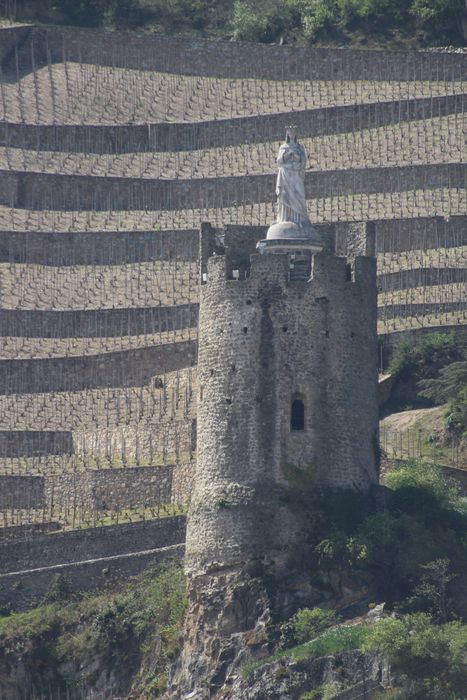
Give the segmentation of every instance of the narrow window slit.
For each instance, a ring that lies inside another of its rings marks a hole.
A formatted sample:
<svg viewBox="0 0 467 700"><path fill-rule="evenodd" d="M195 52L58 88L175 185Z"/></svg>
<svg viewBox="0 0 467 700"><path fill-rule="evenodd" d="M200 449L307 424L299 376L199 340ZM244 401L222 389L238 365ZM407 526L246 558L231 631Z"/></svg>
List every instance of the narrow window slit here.
<svg viewBox="0 0 467 700"><path fill-rule="evenodd" d="M292 403L291 410L291 431L303 431L305 427L305 416L304 405L303 401L299 399L295 399Z"/></svg>

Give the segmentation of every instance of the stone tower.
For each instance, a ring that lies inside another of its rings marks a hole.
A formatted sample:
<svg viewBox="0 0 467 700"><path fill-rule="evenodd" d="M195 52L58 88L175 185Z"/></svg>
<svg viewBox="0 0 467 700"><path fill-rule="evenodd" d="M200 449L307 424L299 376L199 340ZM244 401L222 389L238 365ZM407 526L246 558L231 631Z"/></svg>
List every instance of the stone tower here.
<svg viewBox="0 0 467 700"><path fill-rule="evenodd" d="M187 538L186 567L194 575L216 566L235 566L249 557L278 556L289 549L298 533L283 496L293 481L304 478L317 489L325 486L366 491L377 482L377 452L378 438L375 258L359 256L351 262L326 250L299 261L289 240L282 242L281 254L252 254L238 250L239 232L228 228L224 233L224 253L209 257L201 286L198 369L197 466ZM201 237L212 237L213 231L203 226ZM201 248L210 250L203 239Z"/></svg>
<svg viewBox="0 0 467 700"><path fill-rule="evenodd" d="M264 229L229 227L220 231L203 224L200 239L200 300L198 368L197 467L187 526L186 567L189 583L189 605L184 650L173 688L174 696L198 699L231 697L227 690L244 659L260 652L270 608L269 590L259 572L268 570L268 580L287 577L289 555L299 551L306 539L306 520L294 505L298 490L347 489L366 493L378 480L377 338L376 333L376 262L369 252L371 227L364 225L312 227L305 215L287 217L293 198L284 199L285 216L270 227L264 240ZM335 254L343 249L351 254L347 257ZM285 185L295 188L293 175Z"/></svg>

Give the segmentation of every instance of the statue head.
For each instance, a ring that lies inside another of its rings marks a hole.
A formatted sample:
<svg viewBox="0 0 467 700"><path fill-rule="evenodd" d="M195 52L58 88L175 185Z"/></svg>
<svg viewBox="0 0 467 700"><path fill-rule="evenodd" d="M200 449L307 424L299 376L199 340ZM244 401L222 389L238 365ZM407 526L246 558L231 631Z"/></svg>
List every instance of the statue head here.
<svg viewBox="0 0 467 700"><path fill-rule="evenodd" d="M286 126L286 142L288 143L291 141L297 142L297 127L294 125L288 125L290 126Z"/></svg>

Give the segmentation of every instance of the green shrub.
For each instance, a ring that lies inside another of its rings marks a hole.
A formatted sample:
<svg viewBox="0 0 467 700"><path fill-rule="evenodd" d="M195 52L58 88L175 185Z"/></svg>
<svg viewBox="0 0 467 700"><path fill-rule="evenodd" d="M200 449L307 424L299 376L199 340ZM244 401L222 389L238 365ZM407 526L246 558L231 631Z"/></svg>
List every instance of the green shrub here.
<svg viewBox="0 0 467 700"><path fill-rule="evenodd" d="M464 3L463 0L413 0L409 9L413 15L423 22L438 22L444 19L456 19L461 20Z"/></svg>
<svg viewBox="0 0 467 700"><path fill-rule="evenodd" d="M414 347L407 341L403 341L394 348L388 368L388 371L397 378L404 379L408 378L415 370L417 366L417 357Z"/></svg>
<svg viewBox="0 0 467 700"><path fill-rule="evenodd" d="M282 652L282 654L290 653L294 659L299 660L339 654L354 649L360 648L367 634L367 625L353 625L351 626L340 626L325 632L318 638L291 649L287 652Z"/></svg>
<svg viewBox="0 0 467 700"><path fill-rule="evenodd" d="M439 375L435 378L424 379L418 384L421 388L420 395L431 400L434 404L445 403L449 404L445 417L447 428L454 432L461 434L467 430L467 360L453 362L440 370Z"/></svg>
<svg viewBox="0 0 467 700"><path fill-rule="evenodd" d="M408 341L402 341L394 348L388 370L394 376L404 380L410 377L418 381L427 378L432 378L436 376L439 370L454 362L463 361L465 354L465 343L462 338L454 332L445 334L441 333L433 333L427 334L419 345L415 346Z"/></svg>
<svg viewBox="0 0 467 700"><path fill-rule="evenodd" d="M281 626L281 630L280 647L284 649L289 648L308 641L320 634L336 622L336 613L332 610L326 610L319 608L304 608L293 615L293 617Z"/></svg>
<svg viewBox="0 0 467 700"><path fill-rule="evenodd" d="M368 509L362 508L360 522L347 521L325 517L319 524L315 549L316 562L309 565L325 570L357 569L370 572L375 583L375 595L392 604L414 594L414 590L421 582L426 571L421 567L442 558L451 560L453 569L452 574L460 573L467 568L467 551L465 545L465 533L467 529L466 501L460 495L457 485L444 477L442 470L435 465L414 462L400 464L388 477L387 508L385 512L365 514Z"/></svg>
<svg viewBox="0 0 467 700"><path fill-rule="evenodd" d="M418 611L428 612L432 615L436 622L444 623L453 618L455 609L454 600L450 591L450 584L458 575L450 573L451 565L449 559L444 558L440 558L421 566L423 573L419 582L415 587L412 595L401 603L399 609L413 612Z"/></svg>
<svg viewBox="0 0 467 700"><path fill-rule="evenodd" d="M83 595L72 600L40 605L28 611L0 617L0 653L14 654L31 653L47 658L47 669L51 677L72 660L77 669L89 667L99 656L103 670L123 679L126 684L136 670L144 652L151 656L151 674L141 678L141 684L146 680L145 697L157 697L165 687L169 665L179 650L181 639L181 629L186 603L185 581L181 564L174 562L155 568L142 577L134 578L122 591ZM55 593L62 591L62 584L57 578L51 588Z"/></svg>
<svg viewBox="0 0 467 700"><path fill-rule="evenodd" d="M190 29L200 30L205 27L208 19L208 3L204 0L140 0L151 22L155 22L161 25L167 30L173 32L178 32L184 29Z"/></svg>
<svg viewBox="0 0 467 700"><path fill-rule="evenodd" d="M300 696L300 700L331 700L334 698L338 697L341 692L346 689L340 684L336 683L334 684L325 684L304 693Z"/></svg>
<svg viewBox="0 0 467 700"><path fill-rule="evenodd" d="M467 625L457 621L438 626L434 624L432 619L428 614L418 613L395 618L386 618L369 627L361 645L363 651L379 650L387 657L399 676L398 684L401 688L401 697L417 700L454 700L464 696L467 678L467 670L465 662L465 651L467 647Z"/></svg>
<svg viewBox="0 0 467 700"><path fill-rule="evenodd" d="M106 4L102 19L105 26L117 29L132 29L136 28L149 19L149 14L140 5L139 0L110 0Z"/></svg>
<svg viewBox="0 0 467 700"><path fill-rule="evenodd" d="M268 26L268 19L265 11L255 11L248 2L241 0L236 0L234 7L232 19L232 26L234 37L239 40L248 41L262 41L267 34Z"/></svg>
<svg viewBox="0 0 467 700"><path fill-rule="evenodd" d="M321 34L337 23L338 19L338 9L335 0L304 0L301 4L303 30L306 37L315 37Z"/></svg>
<svg viewBox="0 0 467 700"><path fill-rule="evenodd" d="M463 358L465 354L465 340L454 332L446 333L431 333L426 335L417 350L421 365L431 367L438 369Z"/></svg>
<svg viewBox="0 0 467 700"><path fill-rule="evenodd" d="M231 23L234 37L239 40L262 42L271 42L276 40L288 31L300 28L300 15L298 0L275 0L271 2L263 2L259 3L248 0L235 0Z"/></svg>
<svg viewBox="0 0 467 700"><path fill-rule="evenodd" d="M101 25L104 19L105 13L108 8L106 0L56 0L55 7L59 12L61 12L66 23L73 24L77 24L81 26L97 27Z"/></svg>
<svg viewBox="0 0 467 700"><path fill-rule="evenodd" d="M432 522L440 516L463 511L463 502L460 495L460 488L457 482L446 478L441 468L437 465L416 460L409 460L395 467L386 477L386 483L392 490L389 507L393 510L400 510L406 513L415 514L424 519L428 519Z"/></svg>

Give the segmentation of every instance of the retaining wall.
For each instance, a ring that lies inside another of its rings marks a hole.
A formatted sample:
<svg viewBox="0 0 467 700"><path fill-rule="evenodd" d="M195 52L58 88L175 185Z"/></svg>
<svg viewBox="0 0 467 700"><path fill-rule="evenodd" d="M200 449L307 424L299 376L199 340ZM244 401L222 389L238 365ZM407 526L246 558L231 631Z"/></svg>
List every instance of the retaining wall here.
<svg viewBox="0 0 467 700"><path fill-rule="evenodd" d="M398 272L382 274L378 276L378 286L380 290L386 292L399 289L414 288L422 286L428 286L457 283L459 284L467 282L467 270L464 268L423 268L418 268L398 271Z"/></svg>
<svg viewBox="0 0 467 700"><path fill-rule="evenodd" d="M62 233L54 232L30 232L2 231L0 238L0 262L57 266L80 265L119 265L158 260L165 261L174 260L191 262L197 260L199 243L199 231L194 229L188 230L165 231L85 232Z"/></svg>
<svg viewBox="0 0 467 700"><path fill-rule="evenodd" d="M15 55L18 50L33 32L33 28L29 26L16 26L14 27L4 27L0 28L0 66L2 70L7 69L9 65L15 60Z"/></svg>
<svg viewBox="0 0 467 700"><path fill-rule="evenodd" d="M187 305L152 307L61 311L37 310L10 310L0 309L0 335L5 336L48 338L70 338L117 337L160 333L198 326L198 304L185 304Z"/></svg>
<svg viewBox="0 0 467 700"><path fill-rule="evenodd" d="M63 576L72 591L86 591L111 587L120 581L129 581L131 577L140 574L150 567L171 559L184 558L184 543L179 543L165 547L104 558L47 567L34 571L25 571L15 574L0 574L0 604L15 610L23 610L38 604L44 597L57 576Z"/></svg>
<svg viewBox="0 0 467 700"><path fill-rule="evenodd" d="M33 150L107 154L142 152L184 151L283 140L285 123L295 123L302 138L358 131L364 129L375 128L408 121L430 119L451 114L461 114L466 109L467 95L437 95L429 98L400 99L364 104L337 106L236 118L189 123L157 123L122 125L67 125L59 124L47 125L7 122L0 124L0 145Z"/></svg>
<svg viewBox="0 0 467 700"><path fill-rule="evenodd" d="M172 499L173 466L152 466L92 470L54 475L46 479L46 496L48 504L53 502L55 507L67 509L80 508L87 510L110 510L151 506L170 503Z"/></svg>
<svg viewBox="0 0 467 700"><path fill-rule="evenodd" d="M0 360L0 394L75 391L96 388L141 386L148 383L152 377L196 365L196 341L183 341L182 342L89 356L69 357L23 360Z"/></svg>
<svg viewBox="0 0 467 700"><path fill-rule="evenodd" d="M8 573L66 564L154 549L184 542L185 534L185 516L177 516L136 523L107 526L37 536L31 539L0 544L0 573L4 574Z"/></svg>
<svg viewBox="0 0 467 700"><path fill-rule="evenodd" d="M42 508L45 504L45 485L44 478L40 476L0 475L0 508L16 508L20 509L37 508Z"/></svg>
<svg viewBox="0 0 467 700"><path fill-rule="evenodd" d="M461 77L465 59L464 54L443 52L376 51L363 49L294 47L196 38L138 35L121 32L106 32L75 27L33 27L25 39L24 31L16 31L19 43L19 64L24 72L54 62L70 61L140 70L153 70L180 74L293 81L298 79L319 80L451 80L453 76ZM16 56L10 50L4 54L4 68L14 69ZM11 46L12 34L11 30L6 36Z"/></svg>
<svg viewBox="0 0 467 700"><path fill-rule="evenodd" d="M48 455L72 454L73 450L73 444L72 433L69 431L28 431L13 430L9 431L0 431L0 458L30 457Z"/></svg>
<svg viewBox="0 0 467 700"><path fill-rule="evenodd" d="M0 171L0 203L12 207L41 210L53 209L58 210L168 210L225 207L271 201L275 190L275 174L167 180L150 180L146 178L107 177L66 175L13 171ZM446 187L453 188L464 188L466 184L466 170L463 164L450 163L444 164L320 171L306 173L305 183L307 198L313 199L348 194L388 192Z"/></svg>
<svg viewBox="0 0 467 700"><path fill-rule="evenodd" d="M0 508L32 509L53 508L70 512L84 510L89 512L108 510L120 510L128 508L143 508L167 504L172 502L187 503L192 480L193 464L181 465L107 468L61 473L43 476L15 475L0 475Z"/></svg>
<svg viewBox="0 0 467 700"><path fill-rule="evenodd" d="M421 318L434 314L444 313L457 312L462 316L466 308L465 300L460 301L429 303L411 303L389 304L378 307L378 319L386 319L402 317L417 316ZM437 329L431 328L432 332Z"/></svg>
<svg viewBox="0 0 467 700"><path fill-rule="evenodd" d="M376 222L376 253L393 252L400 252L418 249L461 246L467 244L467 216L453 216L448 218L438 217L429 217L409 218L390 220L381 220Z"/></svg>
<svg viewBox="0 0 467 700"><path fill-rule="evenodd" d="M59 266L76 265L117 265L156 260L175 260L195 262L198 258L199 231L194 229L183 230L104 232L31 232L3 231L0 240L0 262ZM376 238L376 253L401 252L408 250L459 246L467 244L467 216L453 216L448 219L441 217L421 217L406 219L374 221ZM253 227L264 232L268 227ZM244 230L253 228L245 225Z"/></svg>

